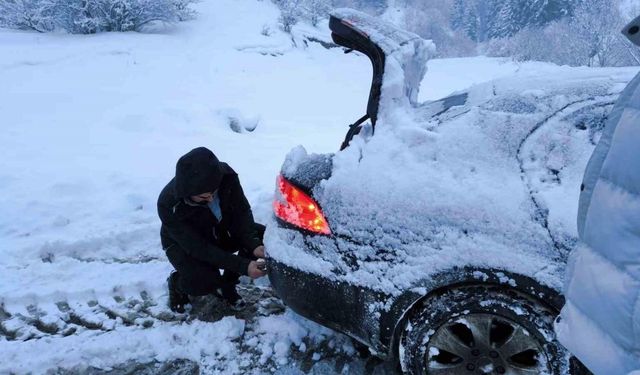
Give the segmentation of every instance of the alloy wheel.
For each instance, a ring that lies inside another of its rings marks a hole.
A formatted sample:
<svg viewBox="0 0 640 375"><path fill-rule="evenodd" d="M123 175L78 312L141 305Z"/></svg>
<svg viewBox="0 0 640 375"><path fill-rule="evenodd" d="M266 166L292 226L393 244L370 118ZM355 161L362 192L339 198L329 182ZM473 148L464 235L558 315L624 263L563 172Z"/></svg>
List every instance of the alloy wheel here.
<svg viewBox="0 0 640 375"><path fill-rule="evenodd" d="M430 337L427 348L427 374L432 375L446 374L451 375L489 374L530 375L544 373L548 373L550 366L541 343L538 339L519 324L511 320L493 314L471 314L452 319L443 325Z"/></svg>

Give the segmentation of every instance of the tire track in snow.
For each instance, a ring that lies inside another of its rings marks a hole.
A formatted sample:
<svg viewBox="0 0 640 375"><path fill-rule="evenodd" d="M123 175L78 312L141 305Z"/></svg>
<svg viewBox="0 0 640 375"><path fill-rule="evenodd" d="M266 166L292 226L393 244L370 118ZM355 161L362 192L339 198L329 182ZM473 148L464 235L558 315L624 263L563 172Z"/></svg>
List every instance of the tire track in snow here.
<svg viewBox="0 0 640 375"><path fill-rule="evenodd" d="M544 203L536 197L537 189L532 185L533 177L528 174L528 170L525 165L526 161L524 153L529 144L544 127L560 117L565 117L589 106L604 107L614 104L620 92L614 94L589 97L573 101L565 105L536 124L522 141L521 141L517 150L517 157L521 174L521 178L529 193L530 199L535 208L533 219L540 223L548 234L551 241L554 247L558 252L560 260L565 259L571 249L567 247L564 243L554 236L549 225L549 212Z"/></svg>
<svg viewBox="0 0 640 375"><path fill-rule="evenodd" d="M244 322L244 331L226 344L231 350L228 356L209 353L198 360L182 353L181 349L154 349L140 351L140 358L130 355L114 356L101 365L88 362L78 366L73 361L66 366L56 355L47 372L58 374L164 374L183 373L302 374L349 373L354 374L395 373L392 362L384 362L374 357L360 357L350 345L350 339L309 322L297 322L286 312L282 302L269 287L250 285L238 285L239 292L249 304L248 308L234 314L216 298L210 296L194 299L191 311L187 314L172 314L166 306L166 296L153 297L142 291L139 295L98 297L79 302L65 301L46 305L10 306L0 305L0 327L7 327L0 334L0 343L14 347L13 354L30 348L59 347L80 342L74 337L81 337L89 343L106 343L124 337L161 337L167 331L175 332L173 338L180 345L192 339L201 343L187 327L194 325L201 327L197 321L215 323L230 315ZM39 320L48 325L52 319L59 319L71 329L66 335L59 328L44 332L38 328ZM83 349L72 349L69 355L76 359ZM286 352L287 359L283 362L282 352ZM103 352L111 353L106 345ZM167 313L164 318L157 313ZM144 324L147 320L154 324Z"/></svg>
<svg viewBox="0 0 640 375"><path fill-rule="evenodd" d="M65 337L87 331L92 331L98 334L114 331L120 327L132 327L142 329L149 329L160 324L179 324L197 319L204 321L216 321L234 313L224 302L214 297L202 297L193 299L193 308L189 314L177 314L170 311L164 299L154 299L145 290L137 296L124 297L119 295L77 302L59 301L54 304L19 306L10 309L0 304L0 337L8 341L28 341L51 337ZM250 321L254 320L258 317L283 312L285 308L281 301L276 297L271 289L248 285L238 287L240 294L250 303L246 309L236 313L236 317Z"/></svg>

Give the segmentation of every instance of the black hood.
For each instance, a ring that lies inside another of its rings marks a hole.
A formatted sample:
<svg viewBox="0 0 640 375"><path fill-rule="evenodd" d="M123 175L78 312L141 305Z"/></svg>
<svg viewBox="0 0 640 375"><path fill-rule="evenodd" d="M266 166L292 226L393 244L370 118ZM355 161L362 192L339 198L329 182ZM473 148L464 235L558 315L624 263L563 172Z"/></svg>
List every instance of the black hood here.
<svg viewBox="0 0 640 375"><path fill-rule="evenodd" d="M175 187L175 195L179 198L185 198L191 196L215 191L219 186L222 180L224 174L222 166L220 162L213 152L203 146L192 150L180 158L176 164Z"/></svg>

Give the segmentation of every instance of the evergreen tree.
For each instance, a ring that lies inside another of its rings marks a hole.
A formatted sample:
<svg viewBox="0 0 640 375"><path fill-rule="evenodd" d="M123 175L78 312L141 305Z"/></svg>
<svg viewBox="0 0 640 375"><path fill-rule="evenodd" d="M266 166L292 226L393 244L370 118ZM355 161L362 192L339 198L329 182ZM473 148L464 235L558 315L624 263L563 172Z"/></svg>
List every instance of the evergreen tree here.
<svg viewBox="0 0 640 375"><path fill-rule="evenodd" d="M454 29L464 30L471 39L477 42L485 42L492 34L491 30L493 26L495 16L496 4L497 0L456 0L454 3L454 12L452 18L452 25Z"/></svg>
<svg viewBox="0 0 640 375"><path fill-rule="evenodd" d="M497 11L496 16L492 23L491 36L492 38L501 38L511 36L515 34L523 28L522 23L524 22L522 14L523 12L522 5L523 1L515 0L509 0L507 1L501 1L496 10Z"/></svg>
<svg viewBox="0 0 640 375"><path fill-rule="evenodd" d="M453 27L465 31L469 37L478 42L484 42L490 39L509 37L514 35L521 30L530 26L543 26L571 14L578 0L456 0L454 7L454 15L452 21Z"/></svg>

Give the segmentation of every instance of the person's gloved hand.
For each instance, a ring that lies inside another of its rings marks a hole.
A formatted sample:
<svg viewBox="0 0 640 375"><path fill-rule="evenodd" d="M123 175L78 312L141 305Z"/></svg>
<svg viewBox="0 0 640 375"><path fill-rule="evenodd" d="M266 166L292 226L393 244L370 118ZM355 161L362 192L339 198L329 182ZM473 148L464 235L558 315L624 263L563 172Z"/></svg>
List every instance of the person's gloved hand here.
<svg viewBox="0 0 640 375"><path fill-rule="evenodd" d="M257 279L266 275L266 272L258 268L258 262L256 261L252 261L249 263L247 275L253 279Z"/></svg>
<svg viewBox="0 0 640 375"><path fill-rule="evenodd" d="M263 245L256 247L253 251L253 255L258 258L265 258L265 247Z"/></svg>

